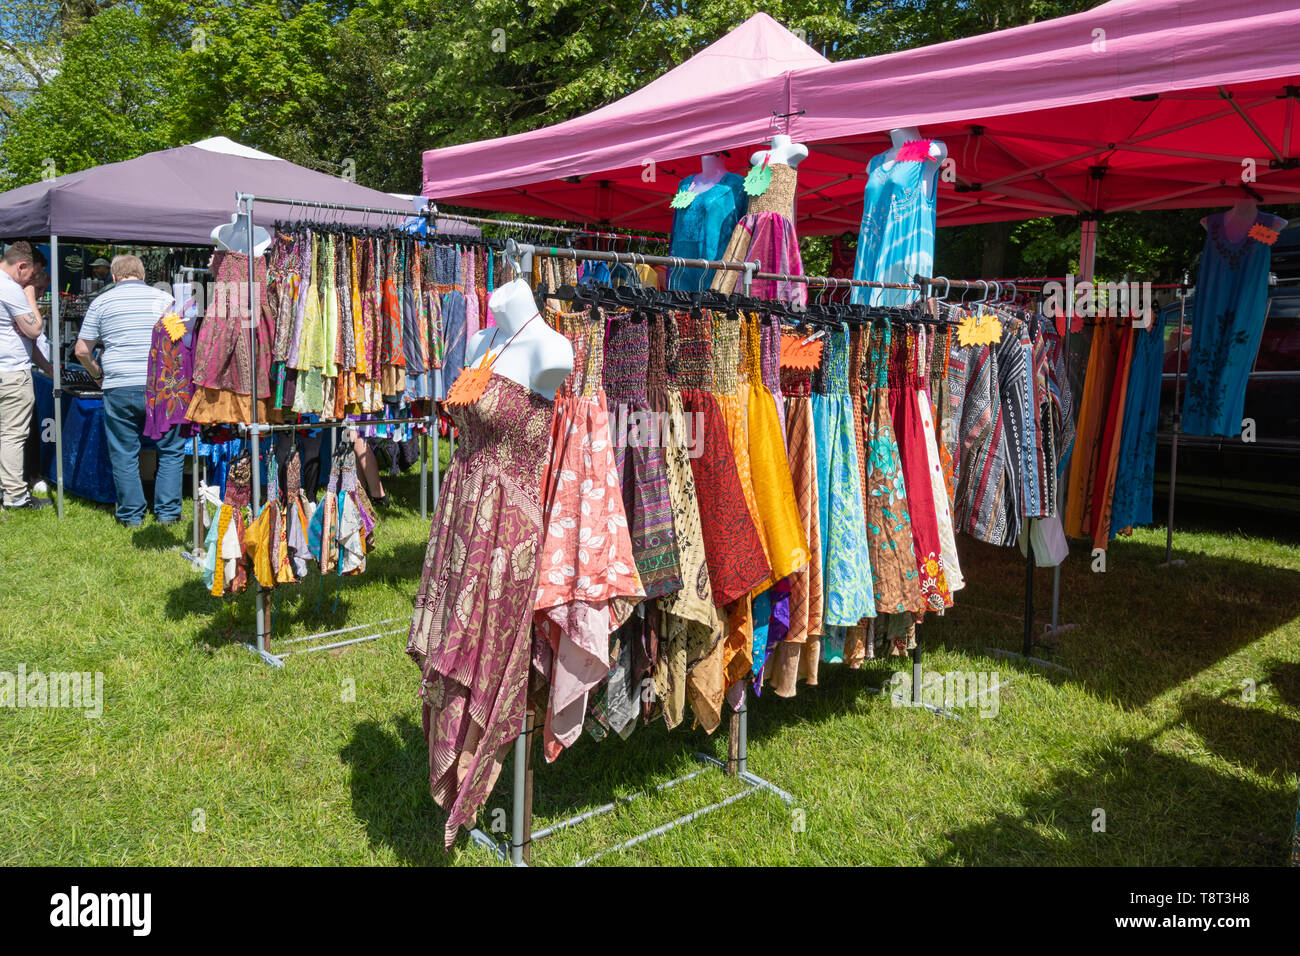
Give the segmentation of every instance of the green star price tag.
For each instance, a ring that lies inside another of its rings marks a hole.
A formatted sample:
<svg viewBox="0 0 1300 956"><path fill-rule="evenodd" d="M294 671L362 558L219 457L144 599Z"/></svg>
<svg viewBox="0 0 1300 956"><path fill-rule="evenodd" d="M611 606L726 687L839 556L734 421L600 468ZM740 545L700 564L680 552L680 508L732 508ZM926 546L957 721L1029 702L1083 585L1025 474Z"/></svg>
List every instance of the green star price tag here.
<svg viewBox="0 0 1300 956"><path fill-rule="evenodd" d="M744 191L751 196L758 196L764 194L769 188L773 173L770 167L765 164L761 166L753 166L745 177L744 184Z"/></svg>
<svg viewBox="0 0 1300 956"><path fill-rule="evenodd" d="M696 194L688 189L682 189L676 193L670 203L670 208L675 209L684 209L691 205L696 198Z"/></svg>

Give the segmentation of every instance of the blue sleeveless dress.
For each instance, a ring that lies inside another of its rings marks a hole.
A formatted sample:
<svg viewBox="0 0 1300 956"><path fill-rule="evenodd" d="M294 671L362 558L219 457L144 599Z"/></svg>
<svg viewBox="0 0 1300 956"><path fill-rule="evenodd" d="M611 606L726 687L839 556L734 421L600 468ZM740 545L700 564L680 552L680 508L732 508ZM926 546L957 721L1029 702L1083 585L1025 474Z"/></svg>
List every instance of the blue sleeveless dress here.
<svg viewBox="0 0 1300 956"><path fill-rule="evenodd" d="M1192 435L1235 437L1240 434L1247 381L1257 353L1266 317L1271 245L1250 234L1259 227L1270 230L1278 225L1278 218L1258 211L1252 229L1236 243L1226 235L1224 212L1206 218L1206 238L1192 306L1192 328L1185 404L1183 409L1182 432Z"/></svg>
<svg viewBox="0 0 1300 956"><path fill-rule="evenodd" d="M887 160L888 152L872 157L869 166L853 278L881 282L910 283L916 274L932 276L937 208L936 203L939 163L930 158L923 160ZM851 301L856 304L895 306L908 304L916 298L916 293L905 290L870 289L858 287L853 289Z"/></svg>
<svg viewBox="0 0 1300 956"><path fill-rule="evenodd" d="M862 618L876 616L874 590L854 424L854 410L848 382L849 340L847 325L826 336L822 366L814 378L811 402L817 458L817 480L823 575L824 615L827 636L823 644L823 660L834 662L842 651L845 627L857 625Z"/></svg>
<svg viewBox="0 0 1300 956"><path fill-rule="evenodd" d="M697 195L689 206L675 211L670 243L669 256L719 260L736 225L748 206L741 175L727 172L720 181ZM702 291L711 287L715 270L677 268L670 269L668 288L673 290ZM687 191L694 180L694 174L682 178L678 191Z"/></svg>

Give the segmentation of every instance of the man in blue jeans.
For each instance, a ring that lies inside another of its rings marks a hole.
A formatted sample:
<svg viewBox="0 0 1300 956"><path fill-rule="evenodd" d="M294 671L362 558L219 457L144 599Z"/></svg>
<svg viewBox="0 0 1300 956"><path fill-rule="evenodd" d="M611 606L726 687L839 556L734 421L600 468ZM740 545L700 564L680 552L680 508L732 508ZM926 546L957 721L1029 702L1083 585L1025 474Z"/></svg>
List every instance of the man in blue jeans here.
<svg viewBox="0 0 1300 956"><path fill-rule="evenodd" d="M109 454L117 496L116 519L126 527L140 527L147 508L139 472L139 455L145 419L145 386L154 324L175 304L170 294L147 285L142 261L134 255L120 255L113 258L110 267L114 285L94 299L86 312L75 347L76 357L103 389L104 418ZM154 496L155 518L166 526L181 520L181 496L185 442L176 425L156 443L158 459ZM92 354L97 343L104 347L98 363Z"/></svg>

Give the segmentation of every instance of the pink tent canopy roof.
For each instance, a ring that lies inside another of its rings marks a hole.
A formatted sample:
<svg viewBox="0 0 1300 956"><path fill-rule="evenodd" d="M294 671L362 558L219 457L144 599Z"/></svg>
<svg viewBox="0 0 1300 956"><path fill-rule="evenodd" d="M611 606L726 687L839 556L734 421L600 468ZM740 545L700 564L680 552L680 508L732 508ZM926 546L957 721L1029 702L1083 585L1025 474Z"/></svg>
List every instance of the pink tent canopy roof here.
<svg viewBox="0 0 1300 956"><path fill-rule="evenodd" d="M910 125L946 142L952 162L939 186L941 226L1065 214L1222 205L1244 197L1243 182L1266 202L1300 202L1294 122L1300 91L1300 4L1289 0L1114 0L1078 15L874 58L822 65L796 64L766 76L758 68L745 86L722 88L712 70L683 85L673 76L738 35L760 37L773 49L779 36L800 42L768 18L755 18L653 84L592 114L522 135L426 152L424 194L443 203L665 232L672 218L667 203L681 175L698 170L698 154L729 149L731 169L744 171L747 152L784 127L813 151L800 168L798 215L804 233L855 230L860 220L866 162L889 144L887 130ZM768 69L783 66L778 57L767 57Z"/></svg>

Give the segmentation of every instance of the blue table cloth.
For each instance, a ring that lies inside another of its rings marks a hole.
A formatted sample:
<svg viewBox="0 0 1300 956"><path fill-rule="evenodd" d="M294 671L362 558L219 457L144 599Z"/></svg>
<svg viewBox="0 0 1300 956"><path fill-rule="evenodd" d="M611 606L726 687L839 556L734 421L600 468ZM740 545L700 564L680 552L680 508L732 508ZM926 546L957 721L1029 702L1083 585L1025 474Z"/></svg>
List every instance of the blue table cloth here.
<svg viewBox="0 0 1300 956"><path fill-rule="evenodd" d="M116 503L116 494L108 452L102 399L76 396L66 392L62 395L64 492L101 503ZM52 487L56 480L55 460L53 386L52 379L34 371L33 376L37 415L41 438L41 471ZM154 441L141 437L142 447L154 447Z"/></svg>

